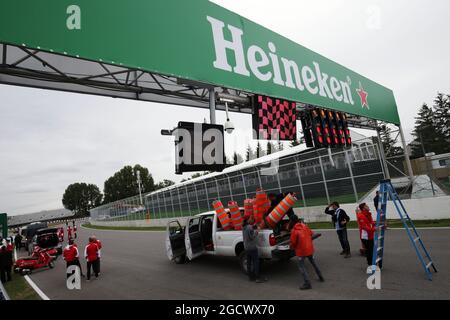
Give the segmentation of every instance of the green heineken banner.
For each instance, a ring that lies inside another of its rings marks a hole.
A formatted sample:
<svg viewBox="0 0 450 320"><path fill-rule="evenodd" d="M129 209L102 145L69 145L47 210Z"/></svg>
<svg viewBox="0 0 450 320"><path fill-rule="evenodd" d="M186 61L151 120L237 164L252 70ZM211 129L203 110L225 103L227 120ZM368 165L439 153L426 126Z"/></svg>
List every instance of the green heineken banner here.
<svg viewBox="0 0 450 320"><path fill-rule="evenodd" d="M98 61L211 84L319 106L399 124L399 119L395 99L392 91L314 52L209 1L153 0L13 0L0 2L0 42L94 61Z"/></svg>

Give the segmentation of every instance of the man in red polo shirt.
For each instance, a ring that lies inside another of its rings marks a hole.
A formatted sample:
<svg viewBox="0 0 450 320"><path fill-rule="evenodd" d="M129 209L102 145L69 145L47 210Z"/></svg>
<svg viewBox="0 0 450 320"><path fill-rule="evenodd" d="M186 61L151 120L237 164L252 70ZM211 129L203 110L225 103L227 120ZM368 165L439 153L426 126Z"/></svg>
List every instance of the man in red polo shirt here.
<svg viewBox="0 0 450 320"><path fill-rule="evenodd" d="M79 254L77 246L74 244L74 240L70 238L68 245L64 248L63 253L63 257L66 262L66 268L67 268L72 265L75 265L80 266L79 263ZM67 273L67 277L71 276ZM81 273L81 269L80 267L80 271Z"/></svg>
<svg viewBox="0 0 450 320"><path fill-rule="evenodd" d="M72 228L69 224L67 227L67 232L69 241L71 238L72 240Z"/></svg>
<svg viewBox="0 0 450 320"><path fill-rule="evenodd" d="M91 266L96 277L97 279L98 277L98 271L99 253L99 249L94 237L90 236L92 237L89 237L89 243L85 248L84 255L87 261L87 281L90 281L91 271Z"/></svg>
<svg viewBox="0 0 450 320"><path fill-rule="evenodd" d="M97 245L99 250L98 253L98 258L97 267L98 273L100 276L100 270L101 258L101 254L102 244L100 240L99 241L95 235L91 236L93 237L94 241Z"/></svg>
<svg viewBox="0 0 450 320"><path fill-rule="evenodd" d="M64 249L63 253L63 257L66 262L66 268L67 268L71 265L75 265L79 267L81 276L83 276L81 265L79 259L79 252L78 248L73 239L70 239L68 244Z"/></svg>

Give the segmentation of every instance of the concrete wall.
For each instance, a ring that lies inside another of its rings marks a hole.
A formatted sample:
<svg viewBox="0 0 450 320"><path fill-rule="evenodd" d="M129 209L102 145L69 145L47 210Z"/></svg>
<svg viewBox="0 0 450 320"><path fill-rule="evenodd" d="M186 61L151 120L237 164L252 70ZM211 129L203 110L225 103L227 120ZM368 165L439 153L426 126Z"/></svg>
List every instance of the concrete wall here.
<svg viewBox="0 0 450 320"><path fill-rule="evenodd" d="M450 195L444 197L440 197L421 199L411 199L402 201L411 219L416 220L450 219ZM143 220L106 222L98 221L91 221L92 225L105 226L140 227L161 226L165 227L169 221L178 219L183 226L187 220L185 216L180 218ZM295 213L299 216L304 218L306 222L330 222L332 218L324 213L325 207L309 207L307 208L298 208L294 209ZM353 221L356 221L356 215L355 210L357 203L345 204L341 206L347 213ZM399 217L392 202L388 203L387 216L388 219L398 219ZM366 200L373 212L375 217L375 212L372 201Z"/></svg>

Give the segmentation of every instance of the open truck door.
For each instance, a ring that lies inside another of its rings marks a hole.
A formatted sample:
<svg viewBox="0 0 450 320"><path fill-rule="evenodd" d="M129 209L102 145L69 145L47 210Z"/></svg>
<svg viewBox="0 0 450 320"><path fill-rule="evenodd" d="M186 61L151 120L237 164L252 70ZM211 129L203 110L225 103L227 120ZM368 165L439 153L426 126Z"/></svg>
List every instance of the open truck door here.
<svg viewBox="0 0 450 320"><path fill-rule="evenodd" d="M200 256L205 253L204 244L203 246L202 236L200 228L200 223L201 217L193 217L188 219L186 225L185 238L186 250L186 254L188 259L192 260Z"/></svg>
<svg viewBox="0 0 450 320"><path fill-rule="evenodd" d="M180 225L179 221L175 220L168 223L167 227L166 238L166 252L169 259L174 261L179 264L180 263L184 263L186 258L185 235L185 229Z"/></svg>

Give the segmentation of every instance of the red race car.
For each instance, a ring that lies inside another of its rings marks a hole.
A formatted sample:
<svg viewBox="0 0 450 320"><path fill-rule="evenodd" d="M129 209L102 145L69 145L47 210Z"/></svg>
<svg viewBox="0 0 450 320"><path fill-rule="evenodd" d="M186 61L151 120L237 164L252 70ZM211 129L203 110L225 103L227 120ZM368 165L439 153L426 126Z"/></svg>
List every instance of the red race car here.
<svg viewBox="0 0 450 320"><path fill-rule="evenodd" d="M22 275L31 274L33 270L47 267L52 268L54 267L55 256L50 253L55 253L55 249L43 249L37 246L36 246L31 256L17 259L14 266L14 271L17 273L21 273Z"/></svg>

